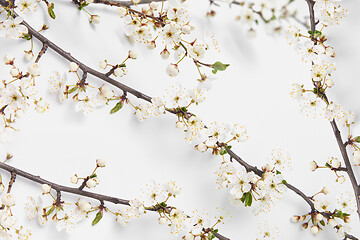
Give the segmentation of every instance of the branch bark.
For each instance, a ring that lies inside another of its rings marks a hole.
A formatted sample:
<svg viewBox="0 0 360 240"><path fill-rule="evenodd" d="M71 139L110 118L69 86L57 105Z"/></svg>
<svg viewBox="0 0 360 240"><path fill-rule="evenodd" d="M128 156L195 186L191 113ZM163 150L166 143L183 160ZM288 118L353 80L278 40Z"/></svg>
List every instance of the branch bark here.
<svg viewBox="0 0 360 240"><path fill-rule="evenodd" d="M11 166L4 163L0 162L0 169L6 170L12 174L16 174L16 176L20 176L33 182L35 182L39 184L46 184L52 187L55 191L60 192L64 192L72 194L86 197L91 198L96 200L110 202L116 204L126 205L130 206L129 201L130 200L125 200L120 198L104 195L86 191L76 188L68 187L61 185L55 183L44 179L39 176L34 175L19 169Z"/></svg>
<svg viewBox="0 0 360 240"><path fill-rule="evenodd" d="M342 140L340 131L337 126L335 119L333 119L330 123L336 139L343 159L346 167L345 173L346 172L351 182L354 191L356 204L357 204L357 213L360 219L360 188L358 184L350 161L346 150L347 142L344 143ZM313 35L314 34L316 29L316 25L314 9L315 2L312 0L304 0L307 2L309 10L310 16L311 31ZM324 92L324 97L327 103L329 102L325 93Z"/></svg>

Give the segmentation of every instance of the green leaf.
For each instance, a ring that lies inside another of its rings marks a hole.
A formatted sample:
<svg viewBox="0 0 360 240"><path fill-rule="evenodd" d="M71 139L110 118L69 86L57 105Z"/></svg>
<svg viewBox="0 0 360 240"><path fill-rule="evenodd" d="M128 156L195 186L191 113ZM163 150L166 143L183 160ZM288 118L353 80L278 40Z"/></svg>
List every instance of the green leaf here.
<svg viewBox="0 0 360 240"><path fill-rule="evenodd" d="M30 34L26 33L28 34L23 34L22 38L27 40L31 40L31 38L32 38Z"/></svg>
<svg viewBox="0 0 360 240"><path fill-rule="evenodd" d="M231 145L227 145L226 148L227 149L231 149L233 147Z"/></svg>
<svg viewBox="0 0 360 240"><path fill-rule="evenodd" d="M314 37L318 37L322 36L322 32L317 30L315 30L314 35Z"/></svg>
<svg viewBox="0 0 360 240"><path fill-rule="evenodd" d="M114 108L111 109L110 113L112 114L118 112L123 106L123 101L121 101L117 103Z"/></svg>
<svg viewBox="0 0 360 240"><path fill-rule="evenodd" d="M207 238L207 240L211 240L215 238L215 235L211 232L209 232Z"/></svg>
<svg viewBox="0 0 360 240"><path fill-rule="evenodd" d="M276 171L277 176L279 174L281 174L281 172L277 170Z"/></svg>
<svg viewBox="0 0 360 240"><path fill-rule="evenodd" d="M220 151L220 155L224 155L227 154L227 151L225 147L221 147Z"/></svg>
<svg viewBox="0 0 360 240"><path fill-rule="evenodd" d="M230 66L230 64L224 64L218 61L211 65L211 66L214 70L219 71L225 71L228 66Z"/></svg>
<svg viewBox="0 0 360 240"><path fill-rule="evenodd" d="M360 143L360 136L356 136L358 137L355 137L354 141L358 143Z"/></svg>
<svg viewBox="0 0 360 240"><path fill-rule="evenodd" d="M92 225L96 225L102 218L103 216L103 212L100 210L96 215L93 221L92 220Z"/></svg>
<svg viewBox="0 0 360 240"><path fill-rule="evenodd" d="M53 206L44 214L47 216L48 216L55 210L55 206Z"/></svg>
<svg viewBox="0 0 360 240"><path fill-rule="evenodd" d="M80 10L81 10L85 7L89 5L88 2L87 4L85 0L78 8Z"/></svg>
<svg viewBox="0 0 360 240"><path fill-rule="evenodd" d="M283 185L284 184L287 184L287 181L286 180L282 180Z"/></svg>
<svg viewBox="0 0 360 240"><path fill-rule="evenodd" d="M126 64L124 62L123 64L121 64L117 67L126 67Z"/></svg>
<svg viewBox="0 0 360 240"><path fill-rule="evenodd" d="M330 164L328 163L326 163L325 166L329 168L332 168Z"/></svg>
<svg viewBox="0 0 360 240"><path fill-rule="evenodd" d="M49 5L48 8L48 13L51 18L54 19L56 18L54 10L54 3L51 3L50 7Z"/></svg>
<svg viewBox="0 0 360 240"><path fill-rule="evenodd" d="M247 206L251 206L252 204L252 194L250 192L246 192L246 194L245 192L240 200L244 203L245 203L246 208Z"/></svg>
<svg viewBox="0 0 360 240"><path fill-rule="evenodd" d="M187 112L188 111L186 107L181 107L181 109L183 112Z"/></svg>
<svg viewBox="0 0 360 240"><path fill-rule="evenodd" d="M321 225L325 226L325 224L324 220L321 220L320 223Z"/></svg>
<svg viewBox="0 0 360 240"><path fill-rule="evenodd" d="M89 178L93 178L97 177L96 173L95 173L89 176L91 177Z"/></svg>
<svg viewBox="0 0 360 240"><path fill-rule="evenodd" d="M69 90L68 89L68 94L74 93L78 88L76 85L75 87L74 87Z"/></svg>

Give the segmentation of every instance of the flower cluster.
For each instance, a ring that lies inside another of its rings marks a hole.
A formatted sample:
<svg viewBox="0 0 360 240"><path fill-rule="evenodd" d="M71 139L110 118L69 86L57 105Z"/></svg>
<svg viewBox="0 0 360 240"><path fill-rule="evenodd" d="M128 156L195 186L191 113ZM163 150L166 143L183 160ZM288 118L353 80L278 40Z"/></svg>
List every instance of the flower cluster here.
<svg viewBox="0 0 360 240"><path fill-rule="evenodd" d="M27 110L33 109L41 113L45 112L50 106L39 96L37 87L35 83L37 78L40 74L40 66L36 63L30 63L25 72L15 65L15 58L10 54L6 54L3 58L4 64L10 67L8 79L0 81L0 113L2 116L3 121L0 127L0 136L1 141L6 141L8 133L16 129L15 126L16 121L22 117Z"/></svg>
<svg viewBox="0 0 360 240"><path fill-rule="evenodd" d="M174 55L175 63L170 63L166 68L166 72L169 76L174 77L178 75L180 70L179 67L180 62L187 57L193 61L200 74L200 82L205 81L208 77L205 73L201 73L200 68L202 66L209 67L215 71L222 71L225 69L219 69L213 64L207 64L199 61L204 58L206 52L211 48L217 49L217 43L212 37L209 41L201 40L191 34L194 28L190 21L187 11L188 5L182 1L177 0L160 3L153 2L139 6L135 6L131 8L121 7L118 10L119 16L123 19L125 34L132 40L142 44L146 44L149 49L161 48L160 56L165 60L169 59L170 55Z"/></svg>
<svg viewBox="0 0 360 240"><path fill-rule="evenodd" d="M130 201L130 208L128 208L127 214L122 213L120 222L123 223L127 222L132 218L137 217L149 211L156 211L159 215L158 224L169 226L172 234L177 236L182 235L184 239L188 240L201 239L212 239L217 230L214 226L224 222L225 215L221 215L213 217L210 217L207 213L195 210L190 216L180 209L169 205L170 198L175 198L180 193L181 189L174 181L170 181L166 184L159 184L154 182L151 184L147 184L145 189L142 190L142 194L137 198Z"/></svg>
<svg viewBox="0 0 360 240"><path fill-rule="evenodd" d="M314 199L322 194L322 196L329 194L329 191L325 186L322 190L311 197L311 201L315 201L314 202L315 209L308 213L303 215L296 215L291 218L291 222L295 223L302 222L302 229L308 229L315 235L322 231L324 227L328 226L334 229L337 233L339 239L344 239L346 232L350 231L347 224L350 220L350 214L344 211L344 205L341 205L333 211L328 210L329 206L329 202L325 199ZM342 201L342 204L349 204L349 202ZM350 210L347 207L346 210Z"/></svg>
<svg viewBox="0 0 360 240"><path fill-rule="evenodd" d="M290 165L290 158L279 149L274 149L269 160L269 163L262 167L261 176L257 175L253 172L247 172L245 168L237 165L231 162L223 162L216 173L218 177L217 180L218 188L226 188L230 189L231 201L234 205L240 205L245 204L245 206L254 206L254 214L258 214L264 212L268 212L271 206L275 204L276 200L281 198L283 193L286 191L285 181L280 171L289 169Z"/></svg>
<svg viewBox="0 0 360 240"><path fill-rule="evenodd" d="M333 75L336 68L334 60L335 56L335 52L333 48L327 44L327 39L323 32L327 26L325 23L321 22L323 25L320 31L316 29L314 33L310 31L307 33L302 32L297 26L290 26L286 36L289 41L289 43L295 45L295 48L303 61L311 63L311 68L310 75L312 82L312 89L306 89L304 85L296 83L292 85L291 96L298 101L302 112L309 117L323 118L330 121L335 119L343 125L348 127L354 123L354 113L344 110L343 107L329 100L326 94L328 89L332 88L334 85ZM321 3L323 1L316 1L315 6ZM325 1L330 3L332 1Z"/></svg>
<svg viewBox="0 0 360 240"><path fill-rule="evenodd" d="M219 0L211 1L210 4L217 7L217 2L227 2L231 7L235 5L239 7L236 18L246 29L249 38L255 37L258 29L262 24L267 34L274 35L281 35L292 21L294 20L298 22L297 14L296 10L292 7L292 1L280 0L281 1L269 0L248 0L244 1L228 0L223 1ZM215 12L213 8L206 14L209 16L214 16Z"/></svg>

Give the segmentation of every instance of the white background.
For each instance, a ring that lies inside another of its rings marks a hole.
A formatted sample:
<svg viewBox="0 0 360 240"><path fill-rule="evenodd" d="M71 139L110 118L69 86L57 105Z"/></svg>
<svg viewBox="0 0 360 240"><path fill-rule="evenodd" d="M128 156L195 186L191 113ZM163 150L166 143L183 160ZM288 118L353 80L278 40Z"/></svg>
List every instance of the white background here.
<svg viewBox="0 0 360 240"><path fill-rule="evenodd" d="M97 157L107 158L107 167L98 171L101 183L94 191L127 199L135 197L142 186L153 180L160 182L174 180L184 189L172 204L188 212L199 208L215 213L216 207L224 208L232 214L230 220L219 228L220 232L231 239L255 239L260 225L265 220L280 229L279 239L315 239L309 231L301 230L300 224L291 224L289 218L293 215L309 212L308 205L291 191L287 193L270 214L255 217L249 208L231 206L228 192L215 190L215 172L220 159L193 151L193 146L185 141L183 133L175 128L175 118L170 116L138 122L129 106L110 116L108 107L100 109L88 117L74 111L74 103L59 104L55 97L47 94L48 78L56 71L66 71L68 63L49 50L41 60L43 72L39 82L46 98L52 105L46 114L28 113L19 123L20 132L9 142L6 149L14 154L11 164L47 179L70 186L69 178L75 173L85 175L92 171ZM280 147L292 157L293 171L284 173L286 179L309 195L314 194L326 185L332 188L334 200L339 196L338 191L351 190L349 179L342 185L336 184L334 174L326 170L313 173L306 169L309 161L325 162L329 156L341 157L329 122L305 118L294 101L290 99L289 94L292 82L309 83L309 66L301 62L294 50L283 38L267 36L260 27L257 39L248 39L240 23L235 21L236 8L230 10L225 6L218 10L215 18L210 19L205 17L208 6L207 0L188 1L191 7L190 15L200 39L205 32L215 34L220 46L221 54L207 57L207 62L220 61L231 64L227 71L220 74L206 101L194 110L204 121L215 121L246 124L250 136L248 142L234 145L234 151L251 164L259 166L267 161L273 147ZM98 69L98 62L106 58L112 63L122 61L128 50L137 46L127 42L122 31L122 24L114 9L101 6L90 7L92 13L101 15L102 22L95 26L89 25L87 15L78 11L71 1L55 2L56 20L49 20L43 9L38 9L37 15L30 17L29 22L38 29L44 20L50 27L46 36L88 65ZM73 233L57 232L52 224L40 229L35 222L26 222L22 207L28 195L37 196L40 186L18 178L14 186L17 196L19 219L32 227L34 239L90 239L176 239L167 228L158 224L156 214L150 214L123 227L114 222L113 217L107 216L94 228L88 220L79 225ZM337 69L334 88L329 91L330 98L341 104L346 108L360 114L359 80L360 48L358 44L360 14L355 10L360 8L360 2L344 1L345 8L349 9L350 16L338 27L333 27L327 37L337 52ZM172 80L164 73L168 62L162 60L158 54L162 49L153 50L141 49L139 59L128 63L129 72L122 82L151 96L159 95L174 82L181 82L188 87L194 86L197 73L191 63L180 64L180 75ZM22 51L30 48L29 42L0 39L0 55L10 52L22 59ZM318 239L336 239L335 232L331 229L319 234ZM351 233L360 236L358 219L355 215ZM301 11L306 10L306 2L298 0ZM89 76L89 81L95 85L100 84L99 80ZM7 68L1 66L1 76L6 75ZM65 200L77 199L64 194ZM357 124L353 134L360 134ZM42 46L35 42L35 47L38 51Z"/></svg>

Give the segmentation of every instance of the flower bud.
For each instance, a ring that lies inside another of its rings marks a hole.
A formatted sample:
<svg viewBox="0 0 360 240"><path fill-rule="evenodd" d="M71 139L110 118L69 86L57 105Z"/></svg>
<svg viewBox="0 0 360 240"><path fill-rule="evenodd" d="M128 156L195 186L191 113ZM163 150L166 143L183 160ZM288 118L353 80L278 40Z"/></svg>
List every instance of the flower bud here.
<svg viewBox="0 0 360 240"><path fill-rule="evenodd" d="M316 226L312 226L310 229L311 233L316 234L319 232L319 228Z"/></svg>
<svg viewBox="0 0 360 240"><path fill-rule="evenodd" d="M295 223L299 222L300 217L298 216L295 216L291 217L290 221L291 219L291 222Z"/></svg>
<svg viewBox="0 0 360 240"><path fill-rule="evenodd" d="M169 64L166 69L166 72L169 76L174 77L178 75L179 71L177 64Z"/></svg>
<svg viewBox="0 0 360 240"><path fill-rule="evenodd" d="M75 72L79 69L79 65L74 62L70 62L69 65L70 72Z"/></svg>
<svg viewBox="0 0 360 240"><path fill-rule="evenodd" d="M183 128L185 124L181 121L177 121L176 124L176 128L181 129Z"/></svg>
<svg viewBox="0 0 360 240"><path fill-rule="evenodd" d="M107 65L106 61L101 61L100 64L99 64L101 69L106 69Z"/></svg>
<svg viewBox="0 0 360 240"><path fill-rule="evenodd" d="M167 224L167 219L165 217L161 217L160 219L159 217L159 223L160 225L164 225Z"/></svg>
<svg viewBox="0 0 360 240"><path fill-rule="evenodd" d="M170 54L170 52L165 48L160 54L160 56L163 57L161 58L165 60L169 58Z"/></svg>
<svg viewBox="0 0 360 240"><path fill-rule="evenodd" d="M99 24L100 22L100 16L98 15L91 15L90 19L90 23Z"/></svg>
<svg viewBox="0 0 360 240"><path fill-rule="evenodd" d="M101 158L99 159L97 159L96 162L98 167L105 167L106 163L106 160Z"/></svg>
<svg viewBox="0 0 360 240"><path fill-rule="evenodd" d="M94 179L90 179L86 182L86 186L89 188L94 188L96 185L96 183Z"/></svg>
<svg viewBox="0 0 360 240"><path fill-rule="evenodd" d="M71 183L76 184L78 183L78 177L76 174L70 178L71 182Z"/></svg>
<svg viewBox="0 0 360 240"><path fill-rule="evenodd" d="M197 150L201 152L205 152L207 149L207 148L206 144L202 143L199 143L196 148L197 148Z"/></svg>
<svg viewBox="0 0 360 240"><path fill-rule="evenodd" d="M43 184L41 188L43 194L47 194L50 193L51 189L51 188L52 187L47 184Z"/></svg>
<svg viewBox="0 0 360 240"><path fill-rule="evenodd" d="M128 54L128 57L132 59L137 59L138 55L138 52L135 50L130 50Z"/></svg>

